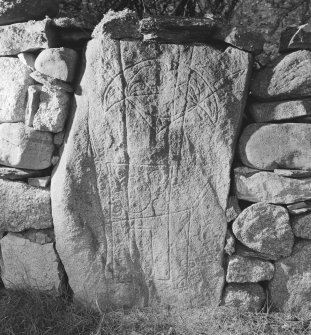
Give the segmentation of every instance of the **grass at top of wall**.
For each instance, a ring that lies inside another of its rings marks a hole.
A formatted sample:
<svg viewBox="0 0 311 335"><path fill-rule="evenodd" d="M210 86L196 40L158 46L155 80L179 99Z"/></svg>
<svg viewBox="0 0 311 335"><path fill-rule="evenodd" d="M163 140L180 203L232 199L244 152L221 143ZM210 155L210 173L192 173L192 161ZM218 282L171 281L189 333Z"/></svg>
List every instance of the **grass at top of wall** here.
<svg viewBox="0 0 311 335"><path fill-rule="evenodd" d="M309 322L304 322L280 313L269 314L263 313L254 314L240 313L233 309L221 308L212 311L206 308L194 309L183 311L174 311L149 309L139 309L112 311L103 314L102 316L98 313L70 303L63 299L34 291L16 290L1 290L0 295L0 335L16 335L20 334L27 335L100 335L259 335L263 334L280 335L311 334L311 327Z"/></svg>

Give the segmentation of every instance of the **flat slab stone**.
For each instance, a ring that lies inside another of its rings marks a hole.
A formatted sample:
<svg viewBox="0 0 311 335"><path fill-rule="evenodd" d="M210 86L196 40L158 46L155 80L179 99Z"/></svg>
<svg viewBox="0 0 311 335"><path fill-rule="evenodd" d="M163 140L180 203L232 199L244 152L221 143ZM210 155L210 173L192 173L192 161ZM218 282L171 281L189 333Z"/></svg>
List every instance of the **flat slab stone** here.
<svg viewBox="0 0 311 335"><path fill-rule="evenodd" d="M311 239L311 213L306 213L299 215L295 215L291 217L291 223L294 235L301 238L307 239Z"/></svg>
<svg viewBox="0 0 311 335"><path fill-rule="evenodd" d="M251 87L251 92L253 96L260 100L270 100L272 99L277 100L298 99L303 97L307 97L311 95L311 88L310 84L311 78L311 51L305 50L293 52L279 57L269 64L263 69L258 72L253 81Z"/></svg>
<svg viewBox="0 0 311 335"><path fill-rule="evenodd" d="M51 166L51 160L54 148L53 139L53 135L48 132L37 131L30 127L25 126L23 123L4 123L0 125L0 164L13 167L25 169L39 170L45 169Z"/></svg>
<svg viewBox="0 0 311 335"><path fill-rule="evenodd" d="M234 169L234 182L235 192L238 199L245 200L252 202L266 202L278 204L290 204L311 199L311 178L301 179L287 178L274 173L273 172L261 171L244 167L239 167Z"/></svg>
<svg viewBox="0 0 311 335"><path fill-rule="evenodd" d="M255 283L249 283L237 284L229 284L225 289L223 302L226 307L236 308L241 311L248 312L259 312L262 308L264 304L265 300L265 293L263 289L259 284Z"/></svg>
<svg viewBox="0 0 311 335"><path fill-rule="evenodd" d="M274 169L274 173L278 175L290 178L307 178L311 177L311 171L309 170L302 170L284 169Z"/></svg>
<svg viewBox="0 0 311 335"><path fill-rule="evenodd" d="M290 255L291 253L294 242L294 236L290 225L288 212L284 207L261 202L247 207L238 217L234 222L232 226L232 231L238 240L248 247L265 255L269 258L273 260Z"/></svg>
<svg viewBox="0 0 311 335"><path fill-rule="evenodd" d="M224 51L205 45L167 45L149 44L137 41L115 41L99 36L88 44L85 70L81 85L82 96L76 96L77 108L61 159L52 178L51 190L57 249L63 263L76 299L93 304L140 305L162 302L171 305L197 306L203 305L218 306L221 297L224 282L223 251L227 225L225 214L230 183L230 169L237 135L245 102L252 59L251 55L234 48L228 48Z"/></svg>
<svg viewBox="0 0 311 335"><path fill-rule="evenodd" d="M227 271L226 280L228 283L235 282L239 283L254 282L258 282L268 280L272 280L274 272L274 267L271 262L265 261L259 259L234 255L234 256L230 257L229 259Z"/></svg>
<svg viewBox="0 0 311 335"><path fill-rule="evenodd" d="M49 186L51 179L51 177L49 176L44 176L46 177L29 178L28 179L28 184L32 186L37 187L45 188Z"/></svg>
<svg viewBox="0 0 311 335"><path fill-rule="evenodd" d="M25 183L0 179L0 209L2 214L0 218L0 231L4 232L8 231L13 232L20 232L31 228L36 229L40 229L51 228L53 225L50 200L50 191L33 187Z"/></svg>
<svg viewBox="0 0 311 335"><path fill-rule="evenodd" d="M311 27L310 23L308 23L303 25L297 26L293 26L289 27L282 31L280 39L279 52L285 52L291 50L289 51L300 49L304 49L311 50Z"/></svg>
<svg viewBox="0 0 311 335"><path fill-rule="evenodd" d="M311 212L311 201L302 201L304 202L300 202L290 205L288 205L287 208L290 214L295 215L297 215L309 212L310 210Z"/></svg>
<svg viewBox="0 0 311 335"><path fill-rule="evenodd" d="M43 86L40 95L40 100L39 107L33 118L33 128L37 130L43 131L47 131L55 133L61 132L64 128L69 112L72 95L64 91L60 90L51 90L48 86Z"/></svg>
<svg viewBox="0 0 311 335"><path fill-rule="evenodd" d="M69 83L73 81L78 60L79 56L75 50L68 48L49 48L41 52L36 59L35 64L35 69L41 73L49 76Z"/></svg>
<svg viewBox="0 0 311 335"><path fill-rule="evenodd" d="M283 120L287 120L299 117L307 116L311 114L311 99L306 99L302 100L298 100L282 101L273 102L253 103L249 105L248 111L251 116L255 122L265 122Z"/></svg>
<svg viewBox="0 0 311 335"><path fill-rule="evenodd" d="M16 58L4 57L0 57L0 71L1 75L0 82L0 123L5 122L17 122L24 121L27 97L27 93L28 87L34 83L33 79L30 76L31 71L27 66L23 64Z"/></svg>
<svg viewBox="0 0 311 335"><path fill-rule="evenodd" d="M273 278L269 285L272 306L279 311L289 313L299 314L299 316L304 317L309 320L311 316L311 300L310 296L311 286L311 282L310 278L311 268L310 256L311 250L311 241L305 240L296 243L291 256L280 260L275 263L275 273Z"/></svg>
<svg viewBox="0 0 311 335"><path fill-rule="evenodd" d="M30 21L23 23L18 23L10 25L4 26L0 26L0 56L10 56L17 55L22 52L31 51L53 47L57 45L56 37L51 27L51 19L45 19L41 21Z"/></svg>
<svg viewBox="0 0 311 335"><path fill-rule="evenodd" d="M2 179L15 180L24 180L28 178L39 177L47 175L49 172L49 170L34 170L16 169L16 168L0 166L0 178Z"/></svg>
<svg viewBox="0 0 311 335"><path fill-rule="evenodd" d="M43 74L38 71L33 71L30 75L34 80L52 90L61 90L65 92L71 93L74 92L74 88L69 84L63 81L56 78L51 77L47 75Z"/></svg>
<svg viewBox="0 0 311 335"><path fill-rule="evenodd" d="M54 243L55 241L55 237L54 230L53 228L49 228L47 229L29 229L25 231L18 233L14 233L14 235L19 236L30 241L31 242L41 244L41 245L49 243Z"/></svg>
<svg viewBox="0 0 311 335"><path fill-rule="evenodd" d="M255 123L247 126L243 131L239 141L239 154L243 164L256 169L269 170L273 170L277 168L294 169L311 170L311 124L295 123L267 124Z"/></svg>
<svg viewBox="0 0 311 335"><path fill-rule="evenodd" d="M15 234L10 233L0 240L2 258L1 267L1 274L2 280L6 288L10 288L15 289L20 288L33 289L58 293L61 287L62 281L62 274L59 270L59 260L56 254L52 243L41 245L37 243L34 243Z"/></svg>
<svg viewBox="0 0 311 335"><path fill-rule="evenodd" d="M21 22L25 22L31 20L35 20L42 19L46 16L52 17L57 15L59 7L59 3L58 0L0 0L0 25L8 25L14 23Z"/></svg>

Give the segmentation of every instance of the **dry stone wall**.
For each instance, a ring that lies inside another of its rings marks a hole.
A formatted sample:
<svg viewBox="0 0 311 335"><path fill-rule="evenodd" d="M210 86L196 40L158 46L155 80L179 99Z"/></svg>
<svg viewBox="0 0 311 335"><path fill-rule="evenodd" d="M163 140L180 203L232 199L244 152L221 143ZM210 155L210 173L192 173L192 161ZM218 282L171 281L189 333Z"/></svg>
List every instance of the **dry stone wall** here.
<svg viewBox="0 0 311 335"><path fill-rule="evenodd" d="M5 287L31 287L57 292L69 285L76 300L92 305L124 306L162 304L180 306L225 305L258 312L270 302L275 309L310 316L310 238L311 189L310 138L311 74L310 27L305 26L287 29L281 39L280 56L264 68L255 70L254 59L262 51L263 41L261 37L248 31L226 26L212 19L147 18L140 21L133 12L108 13L92 33L71 19L43 17L57 12L57 2L38 2L37 14L31 17L26 9L33 4L0 1L0 191L1 277ZM242 125L243 112L246 116Z"/></svg>

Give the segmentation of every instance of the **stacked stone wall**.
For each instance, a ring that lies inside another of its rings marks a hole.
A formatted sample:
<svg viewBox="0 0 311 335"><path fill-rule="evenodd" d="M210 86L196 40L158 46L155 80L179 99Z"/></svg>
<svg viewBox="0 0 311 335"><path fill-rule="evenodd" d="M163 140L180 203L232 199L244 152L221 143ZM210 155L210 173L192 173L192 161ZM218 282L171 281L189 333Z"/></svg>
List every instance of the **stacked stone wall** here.
<svg viewBox="0 0 311 335"><path fill-rule="evenodd" d="M70 285L75 298L85 303L124 306L162 304L193 306L222 304L256 312L271 305L278 310L308 313L310 305L310 263L311 164L310 85L311 55L309 26L292 27L283 33L280 46L280 56L264 68L255 68L256 58L264 47L261 36L239 28L228 27L212 19L147 18L139 21L134 12L108 13L93 33L73 20L43 18L55 12L55 7L42 2L36 17L29 16L23 7L17 14L0 0L0 114L0 191L1 277L5 287L31 287L57 292Z"/></svg>

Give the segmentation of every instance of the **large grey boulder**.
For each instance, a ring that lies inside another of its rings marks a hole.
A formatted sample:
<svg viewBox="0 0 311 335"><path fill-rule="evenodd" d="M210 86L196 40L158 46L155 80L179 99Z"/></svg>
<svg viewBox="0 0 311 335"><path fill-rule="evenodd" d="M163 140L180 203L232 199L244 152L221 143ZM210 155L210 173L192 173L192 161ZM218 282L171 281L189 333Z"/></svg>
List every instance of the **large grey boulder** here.
<svg viewBox="0 0 311 335"><path fill-rule="evenodd" d="M27 99L27 91L29 86L33 84L33 80L30 76L31 71L27 66L23 64L16 58L4 57L0 57L0 71L1 75L0 80L0 123L5 122L17 122L24 121Z"/></svg>
<svg viewBox="0 0 311 335"><path fill-rule="evenodd" d="M54 148L53 140L53 136L50 132L37 131L30 127L25 126L22 122L18 123L6 123L0 124L0 164L13 167L25 169L40 170L48 168L51 164L51 160Z"/></svg>
<svg viewBox="0 0 311 335"><path fill-rule="evenodd" d="M293 169L300 169L311 170L311 124L295 123L269 124L254 123L249 125L244 129L239 142L239 153L243 164L253 168L265 170L273 170L278 168Z"/></svg>
<svg viewBox="0 0 311 335"><path fill-rule="evenodd" d="M1 274L2 280L6 288L10 288L15 289L20 288L33 289L52 292L56 294L60 292L62 286L63 274L59 269L59 259L54 250L53 243L43 244L35 243L23 238L19 235L10 233L0 240L1 250Z"/></svg>
<svg viewBox="0 0 311 335"><path fill-rule="evenodd" d="M49 190L40 189L29 185L25 183L0 179L0 208L1 212L0 221L0 234L7 231L14 232L20 232L31 228L36 229L40 229L51 228L53 225L51 209L50 193Z"/></svg>
<svg viewBox="0 0 311 335"><path fill-rule="evenodd" d="M278 310L284 312L288 312L298 314L310 320L311 314L311 264L310 260L311 246L311 241L303 240L296 243L291 256L287 258L281 259L275 263L275 274L273 279L269 285L272 306Z"/></svg>
<svg viewBox="0 0 311 335"><path fill-rule="evenodd" d="M275 99L282 100L299 98L303 97L307 97L311 95L311 88L310 84L311 78L311 51L305 50L301 50L287 54L276 59L263 69L259 71L252 82L251 89L252 94L257 98L261 100L268 100Z"/></svg>
<svg viewBox="0 0 311 335"><path fill-rule="evenodd" d="M0 25L8 25L14 23L21 22L25 22L31 20L35 20L42 19L46 16L52 17L57 15L59 6L59 0L0 0Z"/></svg>
<svg viewBox="0 0 311 335"><path fill-rule="evenodd" d="M251 55L233 48L222 50L205 45L161 45L130 41L114 41L98 36L87 45L86 64L81 84L82 95L76 97L77 106L61 159L52 178L51 191L57 250L63 263L76 299L93 304L144 305L158 301L171 305L218 305L224 284L223 249L226 232L226 208L230 182L230 169L237 135L245 102L252 60Z"/></svg>
<svg viewBox="0 0 311 335"><path fill-rule="evenodd" d="M274 272L274 267L271 262L265 261L259 259L248 257L244 257L236 255L229 258L226 279L227 283L234 282L240 283L253 282L258 282L262 281L271 280L273 276Z"/></svg>
<svg viewBox="0 0 311 335"><path fill-rule="evenodd" d="M311 239L311 214L309 213L303 213L305 214L297 215L293 215L291 218L291 223L293 231L295 236L306 239Z"/></svg>
<svg viewBox="0 0 311 335"><path fill-rule="evenodd" d="M0 56L4 56L9 55L11 56L20 54L22 52L29 51L29 52L56 46L57 44L56 36L51 26L51 19L45 19L41 21L30 21L23 23L18 23L10 25L4 26L0 26Z"/></svg>
<svg viewBox="0 0 311 335"><path fill-rule="evenodd" d="M250 104L249 109L249 113L252 117L255 122L265 122L283 120L287 120L299 117L307 116L311 116L311 99L303 99L299 100L293 100L285 101L254 103Z"/></svg>
<svg viewBox="0 0 311 335"><path fill-rule="evenodd" d="M255 283L248 283L238 284L234 283L230 284L225 288L223 300L224 305L231 308L235 308L241 311L246 312L259 312L262 308L264 304L265 300L265 293L263 289L259 284Z"/></svg>
<svg viewBox="0 0 311 335"><path fill-rule="evenodd" d="M287 210L283 207L269 204L261 202L247 207L238 217L234 222L232 228L234 234L243 244L252 249L266 255L269 258L273 260L290 255L291 253L294 242L294 236L289 223L289 215Z"/></svg>
<svg viewBox="0 0 311 335"><path fill-rule="evenodd" d="M284 177L272 172L262 171L244 167L238 167L234 169L234 186L236 195L238 199L245 200L252 202L267 202L277 204L290 204L306 200L311 199L311 178L299 179Z"/></svg>

